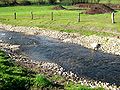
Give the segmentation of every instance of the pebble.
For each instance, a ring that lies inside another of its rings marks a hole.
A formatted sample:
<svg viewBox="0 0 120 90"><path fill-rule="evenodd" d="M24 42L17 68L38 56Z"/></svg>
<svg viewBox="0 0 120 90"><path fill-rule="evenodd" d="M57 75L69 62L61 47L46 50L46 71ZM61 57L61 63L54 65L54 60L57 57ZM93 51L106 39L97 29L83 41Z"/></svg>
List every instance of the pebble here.
<svg viewBox="0 0 120 90"><path fill-rule="evenodd" d="M18 27L9 25L1 24L0 23L0 28L2 28L9 31L22 32L26 34L33 35L42 35L47 36L61 40L62 42L73 43L81 45L87 48L93 49L95 48L91 47L91 45L93 42L96 43L100 44L101 46L99 50L100 50L106 53L112 53L110 54L120 55L120 38L119 38L120 36L114 37L102 37L94 35L88 36L82 36L84 35L80 36L79 34L75 33L68 34L70 33L56 31L43 29L36 27L30 27L16 26Z"/></svg>

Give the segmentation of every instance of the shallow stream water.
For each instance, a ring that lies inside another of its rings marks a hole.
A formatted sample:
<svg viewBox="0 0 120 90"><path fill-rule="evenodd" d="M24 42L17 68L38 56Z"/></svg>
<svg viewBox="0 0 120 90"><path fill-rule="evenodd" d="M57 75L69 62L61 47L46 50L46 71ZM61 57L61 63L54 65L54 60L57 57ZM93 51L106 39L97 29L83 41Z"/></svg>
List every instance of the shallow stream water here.
<svg viewBox="0 0 120 90"><path fill-rule="evenodd" d="M88 49L82 46L76 44L64 43L56 39L50 38L51 37L39 36L35 36L25 35L21 33L13 32L6 31L0 30L0 42L4 42L9 43L13 45L20 45L20 50L21 52L29 57L34 60L42 61L46 61L56 63L60 65L68 71L72 71L78 75L79 76L87 77L91 79L98 80L100 80L104 82L108 82L112 84L120 85L120 56L110 54L101 52L99 51L94 51L90 49Z"/></svg>

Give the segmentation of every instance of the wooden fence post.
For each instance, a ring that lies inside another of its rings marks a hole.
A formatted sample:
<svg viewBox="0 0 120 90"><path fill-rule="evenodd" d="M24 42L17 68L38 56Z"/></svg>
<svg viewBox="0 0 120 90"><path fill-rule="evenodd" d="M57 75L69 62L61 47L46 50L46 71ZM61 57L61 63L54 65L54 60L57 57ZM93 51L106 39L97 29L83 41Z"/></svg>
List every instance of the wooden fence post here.
<svg viewBox="0 0 120 90"><path fill-rule="evenodd" d="M14 19L18 18L17 17L16 11L14 14Z"/></svg>
<svg viewBox="0 0 120 90"><path fill-rule="evenodd" d="M33 12L31 12L31 19L33 19Z"/></svg>
<svg viewBox="0 0 120 90"><path fill-rule="evenodd" d="M80 22L80 14L79 12L78 18L78 22Z"/></svg>
<svg viewBox="0 0 120 90"><path fill-rule="evenodd" d="M115 15L113 11L111 15L112 23L115 23L115 18L114 20Z"/></svg>
<svg viewBox="0 0 120 90"><path fill-rule="evenodd" d="M53 12L51 12L51 20L55 20L53 18Z"/></svg>

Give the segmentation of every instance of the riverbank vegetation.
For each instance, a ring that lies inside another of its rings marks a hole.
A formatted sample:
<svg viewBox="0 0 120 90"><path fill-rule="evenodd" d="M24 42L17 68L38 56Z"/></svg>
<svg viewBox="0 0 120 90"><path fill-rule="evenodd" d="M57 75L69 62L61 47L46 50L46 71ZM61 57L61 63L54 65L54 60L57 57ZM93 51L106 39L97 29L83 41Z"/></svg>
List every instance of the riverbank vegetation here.
<svg viewBox="0 0 120 90"><path fill-rule="evenodd" d="M33 5L37 4L35 5L46 4L58 4L71 5L79 3L107 3L116 4L120 3L120 1L118 0L0 0L0 5L3 6L9 6L13 5L11 6L16 5L28 5L35 4Z"/></svg>
<svg viewBox="0 0 120 90"><path fill-rule="evenodd" d="M41 75L36 75L35 72L32 71L22 67L11 61L10 57L5 54L6 53L0 50L0 90L29 90L33 85L41 87L46 87L47 85L47 87L51 85L52 87L52 83L43 76ZM40 81L37 80L40 79Z"/></svg>
<svg viewBox="0 0 120 90"><path fill-rule="evenodd" d="M44 89L46 88L48 90L57 90L55 89L59 90L61 88L67 90L105 90L102 88L97 88L93 89L89 87L83 86L79 84L75 84L71 82L67 84L67 82L66 82L62 85L54 84L53 81L57 81L56 82L60 80L61 80L65 79L60 76L54 76L54 75L50 78L46 78L44 75L35 73L35 72L30 70L30 68L27 68L23 67L12 61L10 57L4 52L0 50L0 90L33 90Z"/></svg>
<svg viewBox="0 0 120 90"><path fill-rule="evenodd" d="M78 33L84 35L92 35L92 34L108 36L119 36L120 30L120 21L119 17L120 15L120 11L116 12L115 17L115 22L117 23L112 24L111 18L111 14L110 13L106 14L98 14L92 15L80 14L80 22L78 22L78 16L80 12L85 11L83 10L69 10L69 9L73 8L75 9L77 7L69 6L63 6L68 9L68 10L53 10L53 7L56 5L41 5L39 6L22 6L4 7L0 7L0 22L2 23L14 25L21 26L25 26L36 27L49 29L54 30L62 31L72 33ZM16 13L16 18L15 20L14 13ZM51 20L52 18L52 11L53 13L53 20ZM32 11L32 15L31 14ZM33 17L31 16L33 15Z"/></svg>

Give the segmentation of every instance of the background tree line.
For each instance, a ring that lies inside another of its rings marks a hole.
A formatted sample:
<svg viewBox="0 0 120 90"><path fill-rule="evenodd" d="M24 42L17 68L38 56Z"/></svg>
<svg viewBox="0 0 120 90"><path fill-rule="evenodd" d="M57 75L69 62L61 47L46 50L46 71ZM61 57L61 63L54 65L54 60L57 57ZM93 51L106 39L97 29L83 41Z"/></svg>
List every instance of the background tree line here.
<svg viewBox="0 0 120 90"><path fill-rule="evenodd" d="M45 3L52 4L60 3L65 4L71 4L84 3L98 3L101 1L99 0L0 0L1 5L2 4L9 5L15 5L20 4L24 5L37 4L47 4Z"/></svg>

